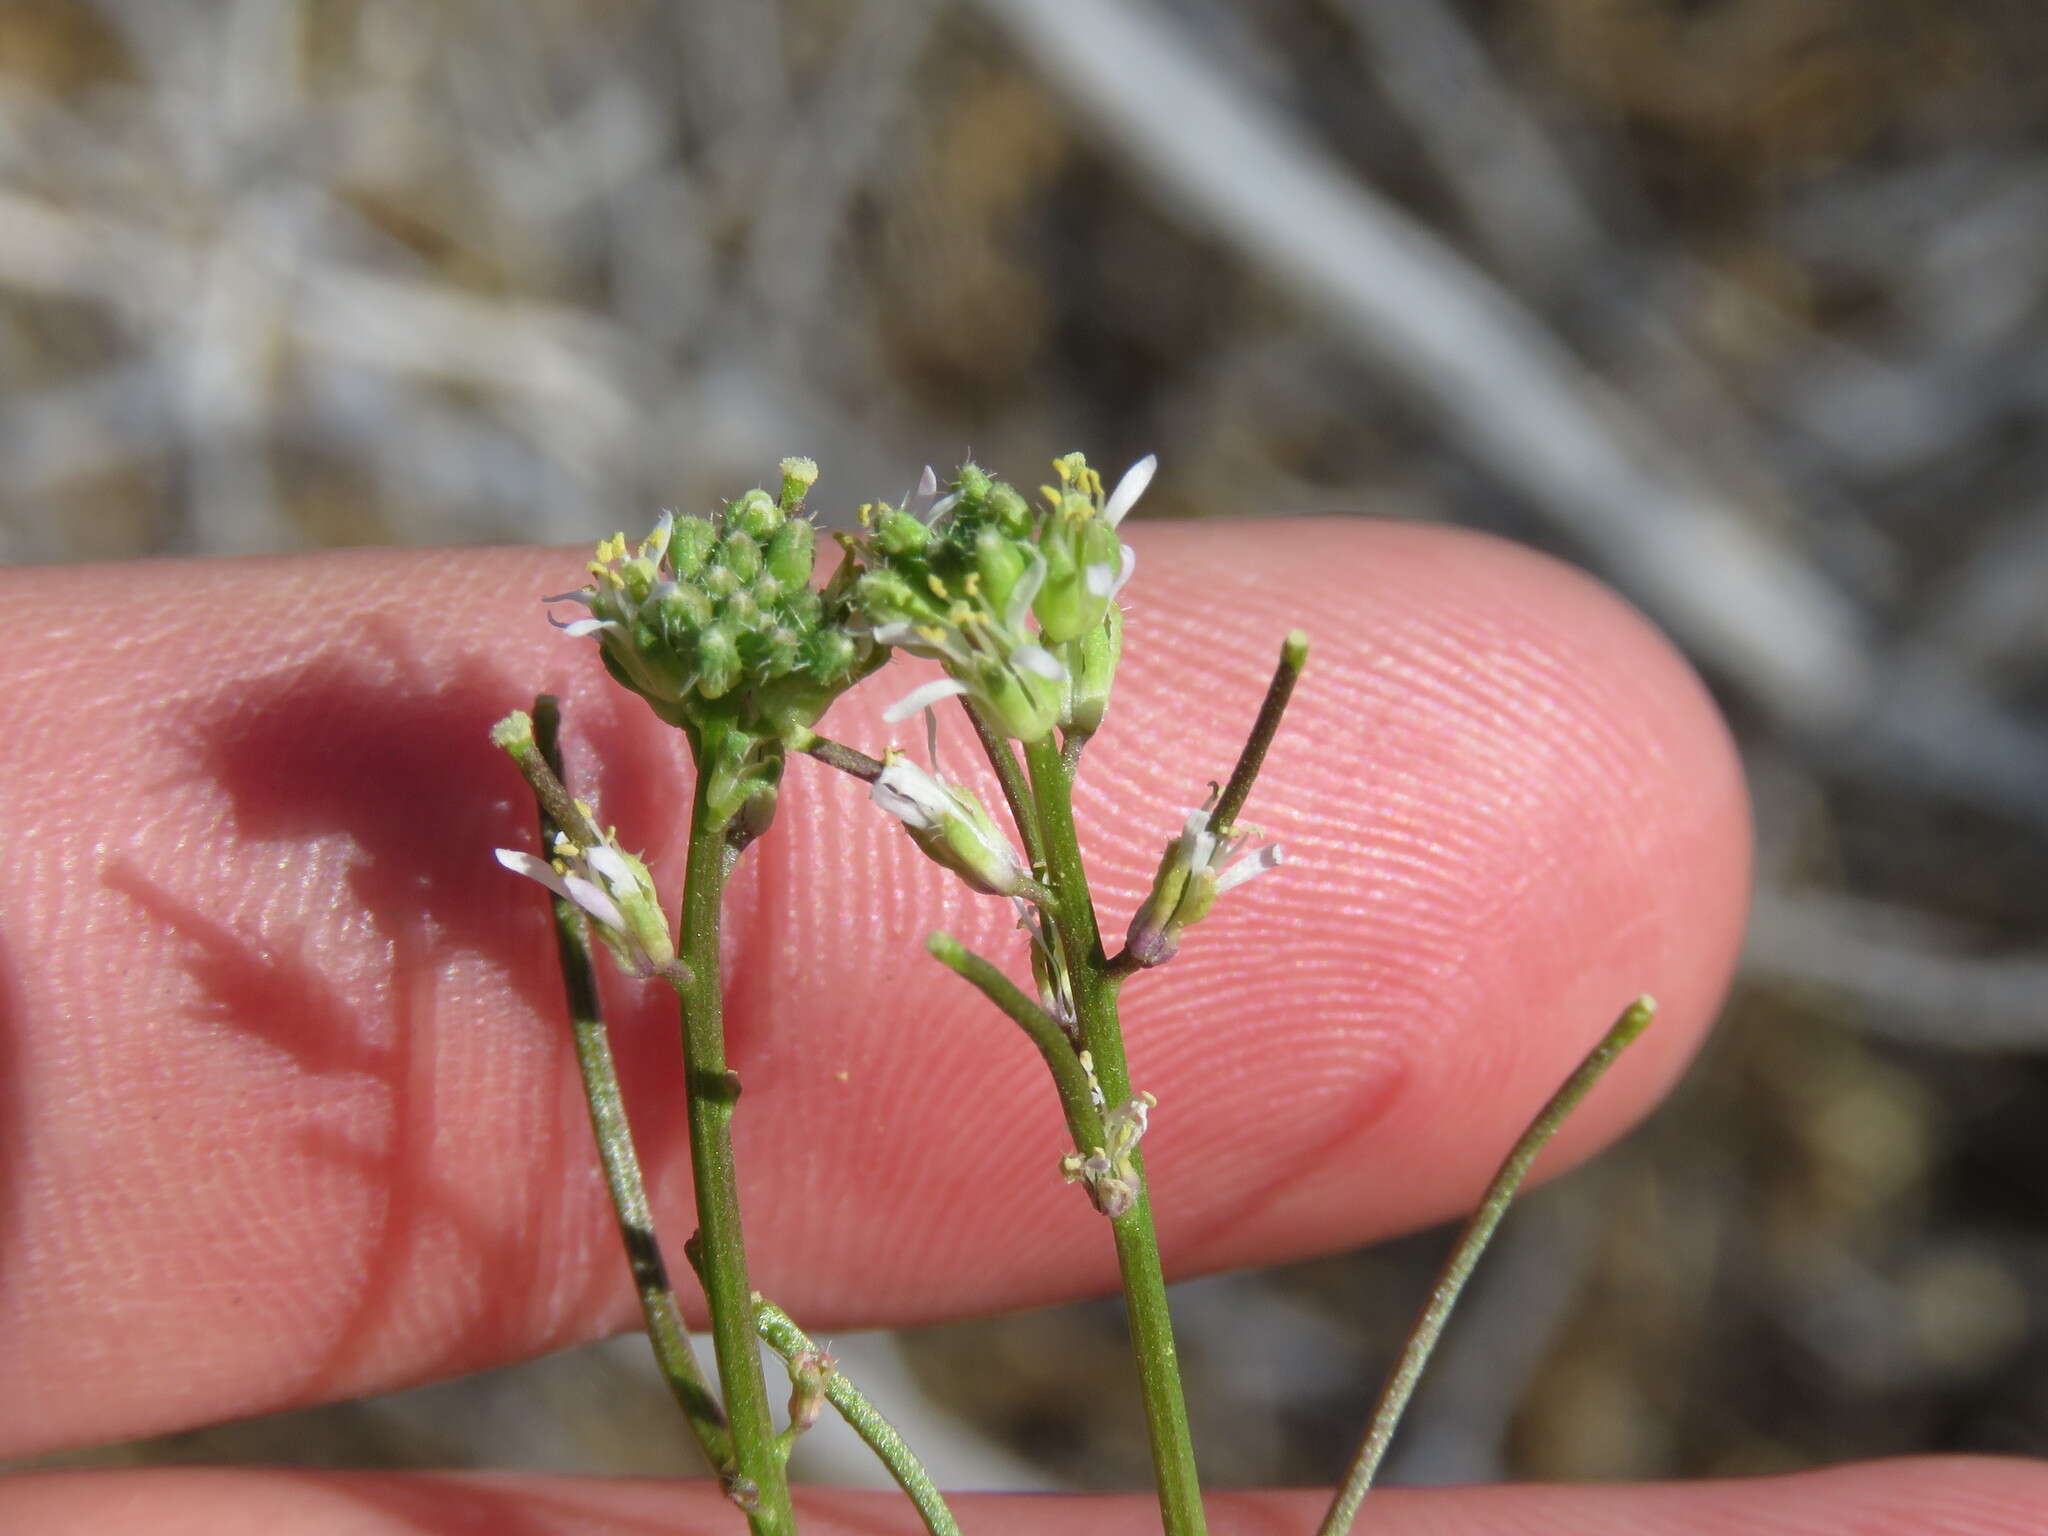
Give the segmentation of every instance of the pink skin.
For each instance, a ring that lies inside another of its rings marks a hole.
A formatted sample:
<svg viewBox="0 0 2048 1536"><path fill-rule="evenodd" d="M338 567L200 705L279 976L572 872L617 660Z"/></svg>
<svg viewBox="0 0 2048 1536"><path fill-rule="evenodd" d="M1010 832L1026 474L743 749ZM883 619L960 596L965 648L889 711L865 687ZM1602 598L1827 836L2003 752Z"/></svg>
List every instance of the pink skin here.
<svg viewBox="0 0 2048 1536"><path fill-rule="evenodd" d="M380 1390L525 1356L630 1325L635 1312L593 1160L559 1011L541 892L495 865L491 848L534 846L524 787L486 738L491 721L545 687L565 695L577 780L672 895L680 870L680 743L603 680L590 645L549 631L530 595L560 588L572 554L394 554L2 573L15 634L0 775L17 816L0 909L0 1457ZM1106 929L1118 933L1204 780L1225 773L1286 628L1310 630L1311 668L1248 815L1288 851L1287 867L1226 897L1170 966L1131 982L1126 1012L1137 1084L1161 1100L1147 1140L1169 1267L1179 1275L1348 1247L1464 1207L1525 1118L1629 997L1657 994L1661 1019L1567 1128L1547 1167L1585 1157L1644 1113L1685 1065L1720 1000L1744 917L1747 811L1731 746L1696 679L1642 620L1582 576L1521 550L1445 530L1330 522L1217 529L1142 526L1123 681L1079 800ZM1099 1217L1061 1180L1058 1109L1030 1047L920 948L938 925L1019 969L1012 914L924 861L857 782L794 763L777 827L742 866L729 925L733 1054L748 1091L738 1130L756 1283L819 1331L964 1314L1103 1290L1114 1271ZM169 1474L19 1479L0 1489L0 1529L483 1530L495 1500L539 1501L533 1531L653 1531L678 1495L620 1486ZM2034 1474L1998 1464L1901 1464L1785 1484L1783 1493L1487 1491L1388 1500L1389 1531L1769 1531L1770 1500L1869 1512L1833 1531L1987 1531ZM607 978L631 1101L669 1240L689 1230L673 1021L656 987ZM833 711L830 733L871 752L891 738L878 715L920 672L881 679ZM1144 1530L1145 1505L1077 1504L1062 1530ZM975 1529L1044 1529L1047 1507L981 1505ZM1265 1531L1282 1504L1222 1500L1223 1529ZM968 769L966 733L946 724L947 772ZM1910 1496L1963 1513L1896 1523Z"/></svg>

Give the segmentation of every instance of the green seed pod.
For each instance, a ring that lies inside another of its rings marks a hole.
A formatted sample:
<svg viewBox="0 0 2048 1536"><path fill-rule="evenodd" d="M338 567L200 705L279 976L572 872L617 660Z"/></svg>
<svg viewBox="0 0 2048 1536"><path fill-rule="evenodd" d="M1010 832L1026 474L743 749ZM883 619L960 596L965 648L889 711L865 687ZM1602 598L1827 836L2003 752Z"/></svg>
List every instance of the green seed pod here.
<svg viewBox="0 0 2048 1536"><path fill-rule="evenodd" d="M803 587L810 581L815 561L815 529L809 522L798 519L785 522L772 536L767 546L766 559L767 569L787 588Z"/></svg>
<svg viewBox="0 0 2048 1536"><path fill-rule="evenodd" d="M784 516L782 511L764 490L751 490L730 505L726 519L727 528L737 530L756 540L766 539L783 524Z"/></svg>
<svg viewBox="0 0 2048 1536"><path fill-rule="evenodd" d="M717 699L732 689L738 679L740 666L739 650L734 634L721 625L713 624L700 631L697 644L698 690L706 700Z"/></svg>

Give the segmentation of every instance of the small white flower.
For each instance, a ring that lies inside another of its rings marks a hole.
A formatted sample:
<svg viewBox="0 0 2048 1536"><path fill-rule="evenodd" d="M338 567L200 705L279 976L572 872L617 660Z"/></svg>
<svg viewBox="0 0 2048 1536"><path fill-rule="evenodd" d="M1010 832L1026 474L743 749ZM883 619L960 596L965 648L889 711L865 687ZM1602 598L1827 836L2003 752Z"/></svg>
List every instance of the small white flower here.
<svg viewBox="0 0 2048 1536"><path fill-rule="evenodd" d="M516 849L494 849L497 861L507 869L536 881L583 912L594 924L599 937L632 975L645 976L669 973L676 968L675 950L650 876L643 862L621 851L610 834L586 847L558 832L554 842L552 862Z"/></svg>
<svg viewBox="0 0 2048 1536"><path fill-rule="evenodd" d="M950 785L891 750L871 789L872 802L902 823L907 833L930 858L960 875L970 887L985 894L1014 895L1025 888L1030 873L1012 844L998 829L984 806L970 790Z"/></svg>
<svg viewBox="0 0 2048 1536"><path fill-rule="evenodd" d="M1250 837L1242 832L1220 839L1210 829L1210 810L1198 807L1187 814L1182 833L1169 844L1158 867L1151 891L1132 919L1125 941L1132 956L1141 967L1162 964L1177 952L1183 928L1207 915L1218 897L1284 862L1282 846L1271 843L1238 857Z"/></svg>

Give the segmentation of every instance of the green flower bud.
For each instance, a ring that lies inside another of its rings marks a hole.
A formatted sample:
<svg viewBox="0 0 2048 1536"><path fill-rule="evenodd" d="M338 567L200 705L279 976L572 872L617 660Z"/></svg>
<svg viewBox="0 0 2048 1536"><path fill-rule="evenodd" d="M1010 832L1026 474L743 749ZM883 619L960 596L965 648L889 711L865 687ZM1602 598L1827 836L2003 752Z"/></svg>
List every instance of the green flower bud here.
<svg viewBox="0 0 2048 1536"><path fill-rule="evenodd" d="M655 601L654 608L665 637L678 641L711 620L713 608L710 598L697 586L686 583L673 583L664 589Z"/></svg>
<svg viewBox="0 0 2048 1536"><path fill-rule="evenodd" d="M731 594L720 606L718 616L721 623L738 634L749 633L759 628L764 616L762 607L753 596L749 588Z"/></svg>
<svg viewBox="0 0 2048 1536"><path fill-rule="evenodd" d="M805 673L821 684L837 683L848 677L858 661L859 647L851 636L836 627L813 631L805 640L801 665Z"/></svg>
<svg viewBox="0 0 2048 1536"><path fill-rule="evenodd" d="M676 576L683 579L692 576L704 565L717 541L717 532L708 520L700 518L675 519L668 546L669 563Z"/></svg>
<svg viewBox="0 0 2048 1536"><path fill-rule="evenodd" d="M1030 505L1022 495L1006 483L998 482L990 488L986 503L991 520L1001 531L1014 537L1023 537L1030 532L1033 520Z"/></svg>
<svg viewBox="0 0 2048 1536"><path fill-rule="evenodd" d="M649 696L672 701L680 698L691 684L690 671L679 648L671 642L671 631L663 624L658 610L644 609L630 627L630 654L620 659L635 679L628 685Z"/></svg>
<svg viewBox="0 0 2048 1536"><path fill-rule="evenodd" d="M1007 606L1010 595L1029 564L1025 548L1017 539L985 526L975 535L974 552L975 566L981 580L984 598L991 610L1001 614Z"/></svg>
<svg viewBox="0 0 2048 1536"><path fill-rule="evenodd" d="M760 546L755 537L743 531L736 529L727 534L719 544L718 561L742 583L750 582L763 570L763 560Z"/></svg>
<svg viewBox="0 0 2048 1536"><path fill-rule="evenodd" d="M875 534L877 543L890 556L900 558L915 556L925 551L932 539L931 529L918 518L901 510L885 509L875 517Z"/></svg>
<svg viewBox="0 0 2048 1536"><path fill-rule="evenodd" d="M1083 570L1077 558L1072 532L1056 519L1039 545L1045 560L1045 576L1032 606L1046 644L1061 644L1079 637L1101 619L1102 603L1093 600L1086 589Z"/></svg>
<svg viewBox="0 0 2048 1536"><path fill-rule="evenodd" d="M805 585L786 593L782 606L790 621L807 631L817 626L823 615L824 600L816 590Z"/></svg>
<svg viewBox="0 0 2048 1536"><path fill-rule="evenodd" d="M1088 572L1101 572L1089 585L1092 592L1113 582L1122 565L1122 547L1115 528L1101 517L1090 516L1080 524L1076 545L1077 557L1086 577Z"/></svg>
<svg viewBox="0 0 2048 1536"><path fill-rule="evenodd" d="M754 488L730 505L726 518L726 528L736 530L755 540L765 539L783 524L784 516L780 507L762 490Z"/></svg>
<svg viewBox="0 0 2048 1536"><path fill-rule="evenodd" d="M953 488L961 504L974 508L984 502L992 490L994 482L987 472L978 465L970 462L959 466Z"/></svg>
<svg viewBox="0 0 2048 1536"><path fill-rule="evenodd" d="M1060 713L1060 684L1053 680L1007 668L993 669L978 680L971 692L991 711L1004 734L1023 741L1038 741L1054 728Z"/></svg>
<svg viewBox="0 0 2048 1536"><path fill-rule="evenodd" d="M698 692L707 700L716 699L730 691L738 681L740 660L736 638L732 631L721 624L705 626L699 633L697 646Z"/></svg>
<svg viewBox="0 0 2048 1536"><path fill-rule="evenodd" d="M760 635L759 650L762 665L774 676L795 670L801 663L804 637L795 629L786 625L776 625Z"/></svg>
<svg viewBox="0 0 2048 1536"><path fill-rule="evenodd" d="M792 589L806 586L811 578L815 562L815 528L807 521L796 519L785 523L774 532L767 547L766 568L784 587Z"/></svg>
<svg viewBox="0 0 2048 1536"><path fill-rule="evenodd" d="M800 510L809 491L819 478L819 470L815 461L807 457L790 457L782 460L779 466L781 481L779 503L782 511L791 518Z"/></svg>
<svg viewBox="0 0 2048 1536"><path fill-rule="evenodd" d="M876 620L930 624L943 615L935 597L928 589L920 589L899 573L889 570L875 570L864 573L857 582L856 591L859 607Z"/></svg>

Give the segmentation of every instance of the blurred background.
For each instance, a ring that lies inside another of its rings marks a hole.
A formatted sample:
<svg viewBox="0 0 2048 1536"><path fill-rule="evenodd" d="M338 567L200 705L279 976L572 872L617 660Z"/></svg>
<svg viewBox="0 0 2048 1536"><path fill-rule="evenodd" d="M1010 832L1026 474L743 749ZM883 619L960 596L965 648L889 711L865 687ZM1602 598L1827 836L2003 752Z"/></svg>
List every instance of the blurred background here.
<svg viewBox="0 0 2048 1536"><path fill-rule="evenodd" d="M751 486L795 448L826 464L828 502L894 492L916 466L975 454L1014 474L1072 445L1110 466L1157 449L1165 469L1143 512L1194 518L1337 511L1459 522L1545 547L1617 584L1688 650L1737 724L1759 800L1762 875L1750 952L1723 1031L1670 1107L1618 1151L1529 1201L1510 1223L1394 1456L1394 1480L1652 1477L1768 1471L1902 1451L2048 1451L2048 862L2048 432L2048 10L2030 0L669 0L0 0L0 556L15 563L380 544L579 541ZM1218 1486L1332 1478L1445 1242L1439 1232L1354 1257L1180 1288L1198 1440ZM1130 1384L1073 1375L1122 1325L1111 1304L835 1344L951 1482L1135 1488L1149 1476ZM464 1383L118 1449L107 1458L694 1471L635 1339ZM798 1462L831 1479L869 1471L824 1434Z"/></svg>

